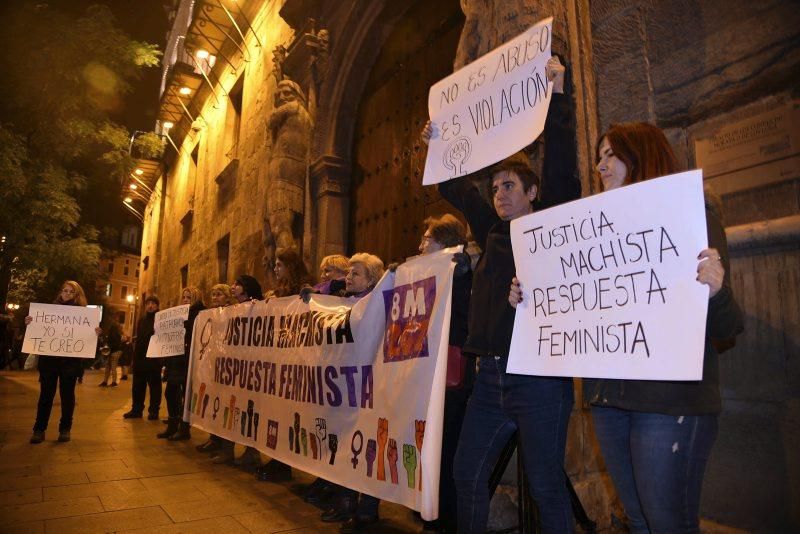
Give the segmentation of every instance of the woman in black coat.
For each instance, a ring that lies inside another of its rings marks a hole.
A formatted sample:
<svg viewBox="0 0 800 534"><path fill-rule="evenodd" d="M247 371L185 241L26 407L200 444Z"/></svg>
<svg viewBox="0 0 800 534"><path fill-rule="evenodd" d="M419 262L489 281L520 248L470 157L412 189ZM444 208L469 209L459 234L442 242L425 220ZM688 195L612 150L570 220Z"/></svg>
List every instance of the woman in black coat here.
<svg viewBox="0 0 800 534"><path fill-rule="evenodd" d="M159 438L165 438L171 441L186 440L190 439L190 424L182 420L189 362L189 355L195 319L199 313L205 308L199 288L192 286L188 286L183 290L181 304L190 304L188 318L185 324L184 351L181 355L165 358L167 384L165 390L165 395L169 416L167 429L156 436Z"/></svg>

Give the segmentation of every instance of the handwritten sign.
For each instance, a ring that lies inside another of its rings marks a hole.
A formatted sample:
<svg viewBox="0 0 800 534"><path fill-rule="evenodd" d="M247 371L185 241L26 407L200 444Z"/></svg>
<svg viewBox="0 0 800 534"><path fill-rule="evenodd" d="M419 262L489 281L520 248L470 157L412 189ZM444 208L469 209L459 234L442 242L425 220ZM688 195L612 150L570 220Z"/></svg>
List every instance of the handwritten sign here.
<svg viewBox="0 0 800 534"><path fill-rule="evenodd" d="M429 144L423 179L423 185L434 184L477 171L508 157L531 143L542 133L551 97L552 82L547 81L545 67L551 53L552 16L536 24L522 34L485 55L432 86L429 93L429 113L435 128Z"/></svg>
<svg viewBox="0 0 800 534"><path fill-rule="evenodd" d="M44 355L83 358L94 358L96 354L96 349L98 337L95 330L99 325L102 313L101 309L81 306L72 306L36 303L30 303L30 314L33 320L26 328L22 352Z"/></svg>
<svg viewBox="0 0 800 534"><path fill-rule="evenodd" d="M518 279L522 282L523 300L517 309L507 371L532 375L661 380L702 380L708 288L696 281L697 255L708 246L702 185L702 171L696 170L631 185L516 219L510 225Z"/></svg>
<svg viewBox="0 0 800 534"><path fill-rule="evenodd" d="M188 320L189 304L172 307L156 313L155 319L154 332L150 339L146 357L164 357L180 355L184 353L184 344L185 332L184 323Z"/></svg>

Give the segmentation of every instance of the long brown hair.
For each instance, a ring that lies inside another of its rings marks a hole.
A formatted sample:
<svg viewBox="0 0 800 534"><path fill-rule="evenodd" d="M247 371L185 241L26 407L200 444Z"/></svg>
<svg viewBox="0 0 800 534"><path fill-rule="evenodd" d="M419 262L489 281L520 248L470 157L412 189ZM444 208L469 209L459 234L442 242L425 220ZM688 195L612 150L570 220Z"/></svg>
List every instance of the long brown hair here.
<svg viewBox="0 0 800 534"><path fill-rule="evenodd" d="M62 284L56 297L53 304L66 304L61 299L61 292L65 286L70 286L74 290L75 296L72 301L75 304L81 306L86 306L88 302L83 289L76 281L67 280Z"/></svg>
<svg viewBox="0 0 800 534"><path fill-rule="evenodd" d="M677 160L671 147L662 130L651 124L640 122L614 124L600 137L595 150L596 161L600 160L599 150L603 139L607 139L615 156L625 164L628 170L627 183L633 183L670 174L677 172Z"/></svg>
<svg viewBox="0 0 800 534"><path fill-rule="evenodd" d="M282 297L299 294L304 285L313 285L315 281L306 266L298 252L292 248L284 248L277 251L276 257L284 264L287 273L285 277L277 281L277 287L275 290L275 296Z"/></svg>

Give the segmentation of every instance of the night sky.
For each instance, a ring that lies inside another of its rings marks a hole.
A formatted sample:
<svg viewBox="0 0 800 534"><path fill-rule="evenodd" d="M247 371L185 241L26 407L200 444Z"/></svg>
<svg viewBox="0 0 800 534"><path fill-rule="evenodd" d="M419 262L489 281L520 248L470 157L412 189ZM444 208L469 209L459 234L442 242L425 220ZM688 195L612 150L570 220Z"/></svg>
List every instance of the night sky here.
<svg viewBox="0 0 800 534"><path fill-rule="evenodd" d="M38 0L37 4L46 3L58 9L80 15L91 5L104 5L109 7L115 15L119 27L135 40L144 41L154 44L163 52L169 25L166 6L173 4L170 0ZM132 132L136 130L152 131L154 127L159 103L158 99L161 71L160 67L144 69L142 78L133 84L135 90L124 98L123 108L112 114L112 119L128 128Z"/></svg>

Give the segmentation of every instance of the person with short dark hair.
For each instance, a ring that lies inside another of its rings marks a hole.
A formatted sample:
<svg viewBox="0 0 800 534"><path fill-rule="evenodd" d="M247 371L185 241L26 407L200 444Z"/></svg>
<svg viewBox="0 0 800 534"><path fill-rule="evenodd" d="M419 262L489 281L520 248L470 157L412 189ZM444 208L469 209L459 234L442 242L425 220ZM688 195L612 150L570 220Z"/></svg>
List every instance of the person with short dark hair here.
<svg viewBox="0 0 800 534"><path fill-rule="evenodd" d="M162 394L161 371L162 364L161 359L150 359L146 357L150 339L154 332L155 315L159 310L160 302L157 296L151 295L145 299L145 313L138 323L133 351L132 370L133 376L131 393L132 397L132 408L122 416L126 419L142 418L145 404L145 398L149 387L149 395L148 420L158 420Z"/></svg>
<svg viewBox="0 0 800 534"><path fill-rule="evenodd" d="M530 492L538 507L542 532L572 533L574 524L563 466L569 417L573 403L573 379L510 374L506 372L515 311L508 302L508 287L516 272L510 234L510 222L531 213L541 185L526 155L520 152L489 168L490 190L493 206L489 206L468 177L439 183L439 192L464 215L482 252L474 273L469 316L469 332L463 350L479 359L479 371L468 405L454 461L454 474L458 496L458 530L467 533L486 532L489 511L489 478L506 443L517 432L519 437L519 451L530 486ZM573 104L565 89L566 70L555 55L547 62L546 77L553 82L551 103L544 129L545 151L543 166L542 203L548 205L576 198L580 195L574 137L575 133ZM422 140L431 137L432 127L426 124Z"/></svg>

